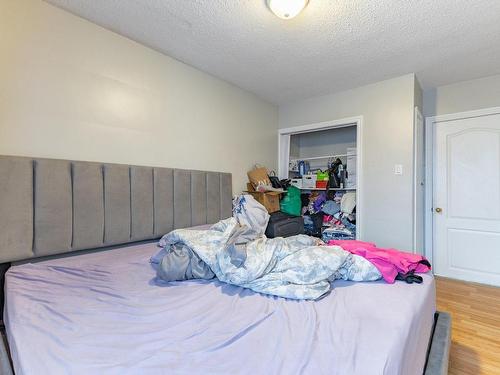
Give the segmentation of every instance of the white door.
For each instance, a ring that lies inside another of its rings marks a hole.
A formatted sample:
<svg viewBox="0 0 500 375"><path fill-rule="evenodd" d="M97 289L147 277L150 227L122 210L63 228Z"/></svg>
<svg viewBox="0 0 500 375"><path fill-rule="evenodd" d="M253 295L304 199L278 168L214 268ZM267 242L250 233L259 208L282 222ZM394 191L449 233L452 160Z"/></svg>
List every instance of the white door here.
<svg viewBox="0 0 500 375"><path fill-rule="evenodd" d="M433 218L434 228L433 257L435 274L447 277L496 285L500 285L500 113L481 116L436 122L434 129L435 133L434 170Z"/></svg>

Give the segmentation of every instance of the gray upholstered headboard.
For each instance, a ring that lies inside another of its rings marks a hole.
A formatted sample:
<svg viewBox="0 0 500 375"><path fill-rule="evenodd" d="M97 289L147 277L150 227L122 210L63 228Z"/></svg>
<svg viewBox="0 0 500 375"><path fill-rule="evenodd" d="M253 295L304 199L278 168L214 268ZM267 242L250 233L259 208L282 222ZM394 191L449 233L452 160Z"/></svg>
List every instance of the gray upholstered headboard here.
<svg viewBox="0 0 500 375"><path fill-rule="evenodd" d="M224 173L76 161L5 156L0 156L0 263L70 252L78 250L100 248L120 244L158 238L173 229L212 223L231 216L232 194L231 174Z"/></svg>

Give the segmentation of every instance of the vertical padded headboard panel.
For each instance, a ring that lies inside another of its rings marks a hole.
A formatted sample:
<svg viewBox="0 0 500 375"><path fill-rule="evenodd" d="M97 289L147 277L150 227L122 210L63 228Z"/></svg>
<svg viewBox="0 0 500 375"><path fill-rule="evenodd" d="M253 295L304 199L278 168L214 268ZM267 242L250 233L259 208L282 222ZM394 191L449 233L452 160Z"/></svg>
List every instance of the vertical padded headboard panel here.
<svg viewBox="0 0 500 375"><path fill-rule="evenodd" d="M104 246L104 196L103 173L102 165L97 163L75 162L72 165L73 191L73 249L77 250L93 248Z"/></svg>
<svg viewBox="0 0 500 375"><path fill-rule="evenodd" d="M189 227L192 226L191 215L191 172L187 170L176 170L174 172L174 229Z"/></svg>
<svg viewBox="0 0 500 375"><path fill-rule="evenodd" d="M33 256L32 246L33 244L33 161L30 159L0 156L0 259L8 260L9 258L18 259L29 258Z"/></svg>
<svg viewBox="0 0 500 375"><path fill-rule="evenodd" d="M220 217L223 219L232 216L232 200L228 200L227 197L232 195L232 175L228 173L220 173L220 183L219 187L220 195Z"/></svg>
<svg viewBox="0 0 500 375"><path fill-rule="evenodd" d="M131 240L136 241L152 238L154 234L154 200L153 177L153 168L145 167L134 167L136 166L130 168L131 200Z"/></svg>
<svg viewBox="0 0 500 375"><path fill-rule="evenodd" d="M73 225L72 204L72 195L71 162L62 160L34 160L34 233L35 233L33 249L35 256L41 256L55 254L72 250L72 229Z"/></svg>
<svg viewBox="0 0 500 375"><path fill-rule="evenodd" d="M104 174L104 205L105 211L104 242L105 245L113 245L130 241L131 218L130 195L130 176L129 167L125 165L104 164L103 168Z"/></svg>
<svg viewBox="0 0 500 375"><path fill-rule="evenodd" d="M195 226L205 224L207 221L207 184L206 177L207 173L199 171L191 171L191 183L190 187L191 191L191 219L192 226Z"/></svg>
<svg viewBox="0 0 500 375"><path fill-rule="evenodd" d="M157 238L175 228L214 223L221 219L231 216L232 192L231 174L225 173L160 168L61 160L0 156L0 263L86 249L91 249Z"/></svg>
<svg viewBox="0 0 500 375"><path fill-rule="evenodd" d="M174 180L173 169L161 168L154 168L153 174L154 182L154 234L158 237L174 229Z"/></svg>
<svg viewBox="0 0 500 375"><path fill-rule="evenodd" d="M207 220L210 222L218 222L221 218L221 203L220 180L220 173L208 172L206 176L207 182Z"/></svg>

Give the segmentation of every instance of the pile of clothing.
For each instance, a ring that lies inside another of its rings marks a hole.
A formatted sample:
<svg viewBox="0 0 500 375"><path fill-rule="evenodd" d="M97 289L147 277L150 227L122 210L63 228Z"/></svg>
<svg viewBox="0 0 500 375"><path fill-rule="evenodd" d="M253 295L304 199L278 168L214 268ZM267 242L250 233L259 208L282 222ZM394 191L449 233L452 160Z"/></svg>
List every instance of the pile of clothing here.
<svg viewBox="0 0 500 375"><path fill-rule="evenodd" d="M356 235L356 192L332 191L327 192L316 192L302 195L302 213L304 216L304 223L306 234L321 238L326 242L336 239L343 239L348 240L355 239Z"/></svg>
<svg viewBox="0 0 500 375"><path fill-rule="evenodd" d="M431 268L429 261L419 254L408 253L393 249L383 248L379 248L373 243L354 240L330 240L328 243L329 246L339 246L344 250L356 255L360 256L367 260L377 268L381 273L384 280L389 283L393 283L397 280L401 280L410 283L422 283L423 278L415 274L428 272Z"/></svg>

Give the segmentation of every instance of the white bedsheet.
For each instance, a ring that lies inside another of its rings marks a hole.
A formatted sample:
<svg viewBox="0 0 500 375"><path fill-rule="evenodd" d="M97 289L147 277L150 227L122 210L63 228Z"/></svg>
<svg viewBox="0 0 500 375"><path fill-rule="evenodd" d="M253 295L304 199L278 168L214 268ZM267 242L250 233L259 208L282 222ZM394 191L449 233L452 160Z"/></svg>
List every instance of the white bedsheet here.
<svg viewBox="0 0 500 375"><path fill-rule="evenodd" d="M422 374L435 308L434 282L432 276L424 275L423 285L408 285L402 282L391 285L382 282L368 283L336 282L332 293L320 301L295 301L262 295L215 281L204 282L193 281L156 285L155 274L147 260L158 250L155 244L143 244L107 251L11 267L6 276L6 308L4 316L16 374L288 374Z"/></svg>

